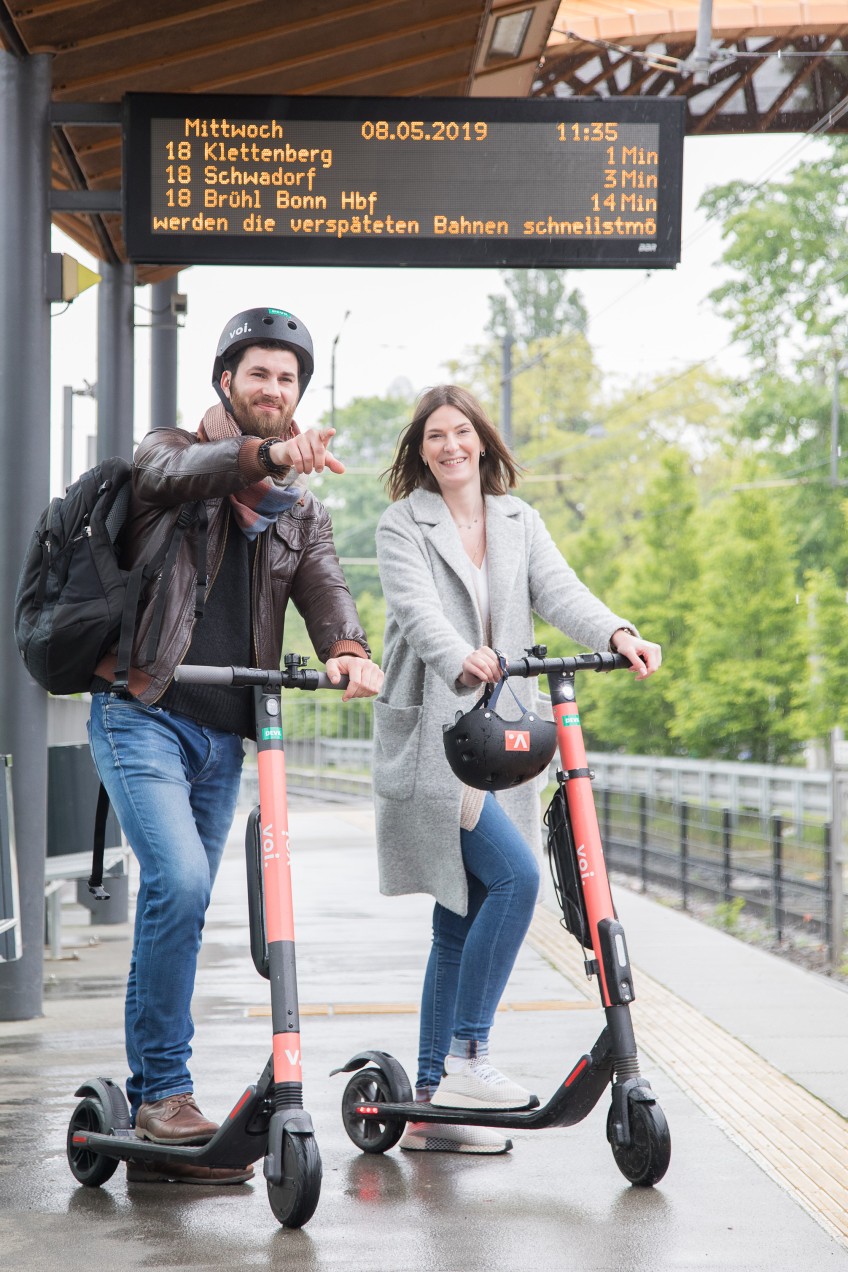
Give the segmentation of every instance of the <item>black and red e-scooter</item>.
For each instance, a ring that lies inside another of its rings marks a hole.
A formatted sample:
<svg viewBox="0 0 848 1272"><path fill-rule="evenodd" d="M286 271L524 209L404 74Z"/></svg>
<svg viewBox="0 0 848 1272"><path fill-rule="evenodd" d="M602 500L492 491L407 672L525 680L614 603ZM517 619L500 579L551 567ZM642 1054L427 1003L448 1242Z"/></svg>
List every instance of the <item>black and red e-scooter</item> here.
<svg viewBox="0 0 848 1272"><path fill-rule="evenodd" d="M409 1079L396 1058L382 1051L361 1051L334 1073L353 1072L342 1097L342 1117L347 1134L356 1146L367 1153L383 1153L398 1142L407 1121L477 1125L508 1129L536 1129L574 1125L587 1116L610 1085L612 1099L607 1121L607 1136L616 1165L632 1184L650 1186L662 1179L670 1161L670 1137L667 1123L648 1081L640 1073L629 1005L634 999L633 979L623 930L613 906L575 694L575 673L586 670L605 672L631 665L619 654L599 653L548 659L545 646L533 646L524 658L509 663L508 677L548 676L561 766L557 773L557 789L546 816L552 871L565 927L589 953L585 962L587 975L597 977L606 1025L589 1053L581 1056L550 1099L541 1107L512 1111L454 1109L413 1102Z"/></svg>
<svg viewBox="0 0 848 1272"><path fill-rule="evenodd" d="M100 1077L85 1082L74 1094L82 1098L71 1118L67 1136L67 1154L71 1172L80 1183L95 1188L111 1178L120 1160L131 1159L167 1169L168 1165L190 1164L206 1167L241 1167L263 1158L269 1204L277 1220L287 1228L300 1228L314 1213L320 1194L322 1166L310 1116L303 1108L300 1028L297 993L288 817L280 689L345 688L348 678L333 686L325 673L305 668L306 658L287 653L282 671L229 667L184 666L177 669L176 678L182 682L254 687L254 694L260 803L248 817L246 847L251 954L258 973L270 980L273 1038L273 1052L257 1082L243 1092L212 1139L200 1146L169 1146L136 1137L123 1091L112 1080Z"/></svg>

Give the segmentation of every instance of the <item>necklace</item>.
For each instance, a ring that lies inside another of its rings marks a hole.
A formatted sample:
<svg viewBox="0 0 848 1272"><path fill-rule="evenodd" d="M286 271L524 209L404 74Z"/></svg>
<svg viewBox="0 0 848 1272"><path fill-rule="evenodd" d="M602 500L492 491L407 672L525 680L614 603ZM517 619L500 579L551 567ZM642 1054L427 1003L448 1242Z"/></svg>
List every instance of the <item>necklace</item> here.
<svg viewBox="0 0 848 1272"><path fill-rule="evenodd" d="M481 556L485 555L485 546L486 534L484 526L473 552L468 554L473 565L477 568L478 566L477 558L482 548L483 552Z"/></svg>
<svg viewBox="0 0 848 1272"><path fill-rule="evenodd" d="M454 517L455 523L459 529L470 529L477 525L483 516L484 510L481 511L473 520L468 523L461 523Z"/></svg>

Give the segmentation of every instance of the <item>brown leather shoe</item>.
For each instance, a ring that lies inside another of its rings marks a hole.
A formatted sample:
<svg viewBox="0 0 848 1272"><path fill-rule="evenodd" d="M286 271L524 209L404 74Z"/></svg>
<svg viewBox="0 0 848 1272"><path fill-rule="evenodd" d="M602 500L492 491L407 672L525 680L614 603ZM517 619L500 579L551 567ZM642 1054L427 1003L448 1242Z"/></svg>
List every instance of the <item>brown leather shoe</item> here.
<svg viewBox="0 0 848 1272"><path fill-rule="evenodd" d="M254 1174L253 1165L237 1168L217 1168L198 1166L189 1163L171 1166L165 1165L160 1166L130 1159L127 1163L126 1177L128 1183L183 1183L197 1185L218 1185L241 1184L251 1179Z"/></svg>
<svg viewBox="0 0 848 1272"><path fill-rule="evenodd" d="M205 1118L196 1104L193 1094L189 1092L166 1097L156 1102L142 1104L137 1113L135 1126L137 1137L154 1142L175 1145L193 1145L206 1143L219 1129L217 1124Z"/></svg>

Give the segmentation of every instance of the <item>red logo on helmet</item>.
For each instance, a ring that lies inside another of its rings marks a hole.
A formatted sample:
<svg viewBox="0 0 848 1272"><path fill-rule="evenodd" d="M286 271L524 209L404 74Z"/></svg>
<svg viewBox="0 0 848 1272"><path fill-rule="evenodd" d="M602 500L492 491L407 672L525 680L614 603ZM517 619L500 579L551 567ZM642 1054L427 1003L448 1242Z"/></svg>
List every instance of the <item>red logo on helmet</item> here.
<svg viewBox="0 0 848 1272"><path fill-rule="evenodd" d="M529 752L530 748L530 735L529 731L507 731L505 735L505 750L514 752L521 751Z"/></svg>

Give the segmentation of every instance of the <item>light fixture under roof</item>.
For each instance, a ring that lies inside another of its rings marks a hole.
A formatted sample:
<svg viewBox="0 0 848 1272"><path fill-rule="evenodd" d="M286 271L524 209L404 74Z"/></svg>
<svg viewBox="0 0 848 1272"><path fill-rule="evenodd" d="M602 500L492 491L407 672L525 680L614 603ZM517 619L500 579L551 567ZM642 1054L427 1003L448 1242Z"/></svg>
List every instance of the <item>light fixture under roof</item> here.
<svg viewBox="0 0 848 1272"><path fill-rule="evenodd" d="M521 54L534 11L532 7L518 12L502 15L496 19L487 57L487 61L518 58Z"/></svg>

